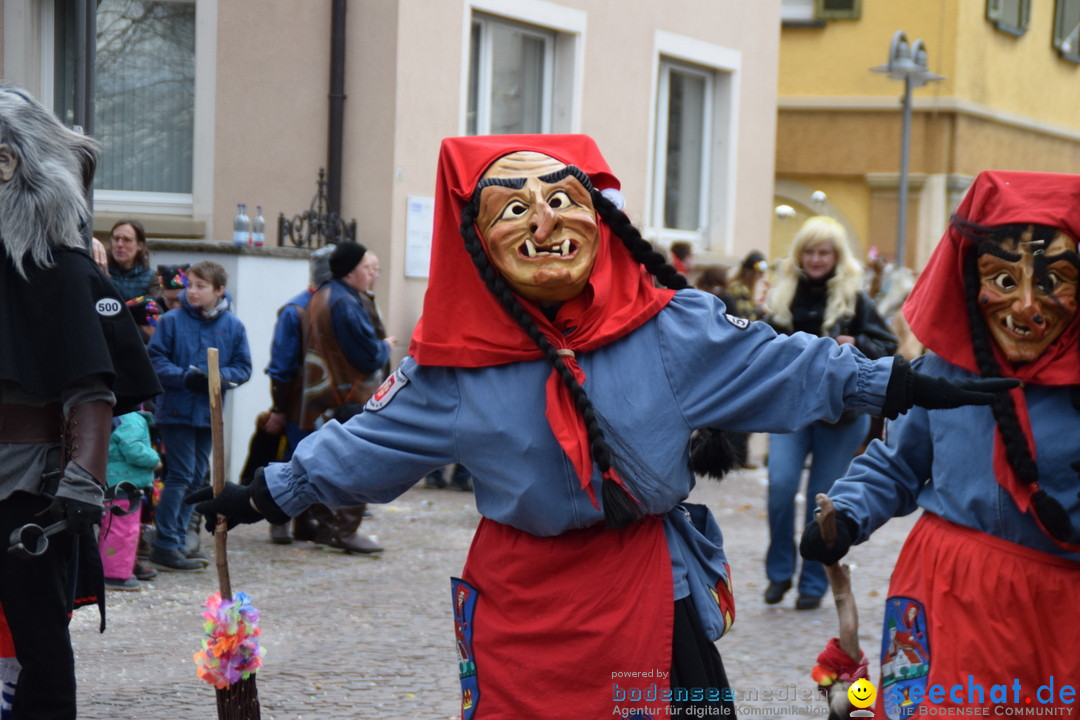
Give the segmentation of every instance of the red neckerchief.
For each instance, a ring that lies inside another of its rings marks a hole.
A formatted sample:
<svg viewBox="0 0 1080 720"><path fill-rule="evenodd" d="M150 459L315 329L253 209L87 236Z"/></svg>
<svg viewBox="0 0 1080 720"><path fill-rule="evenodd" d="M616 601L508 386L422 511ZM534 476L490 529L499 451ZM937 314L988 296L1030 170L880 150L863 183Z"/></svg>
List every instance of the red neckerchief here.
<svg viewBox="0 0 1080 720"><path fill-rule="evenodd" d="M464 246L460 231L461 213L486 169L502 156L519 151L536 151L581 169L599 190L620 187L594 141L586 135L514 135L449 138L442 141L437 175L433 237L428 286L422 313L408 349L419 364L458 367L484 367L542 358L541 351L486 288ZM599 248L590 281L581 295L563 304L551 322L532 301L518 299L554 348L578 353L592 351L635 330L659 312L673 297L674 291L655 288L651 277L598 216ZM582 486L596 505L591 485L592 461L585 424L568 390L553 370L546 383L546 416L555 437L573 463ZM586 378L573 356L564 353L564 360L580 384ZM608 476L622 484L616 475Z"/></svg>
<svg viewBox="0 0 1080 720"><path fill-rule="evenodd" d="M902 310L913 332L923 345L951 363L978 374L967 314L957 310L966 306L963 276L963 258L975 248L950 225L917 281ZM1039 224L1057 228L1080 239L1080 175L998 171L984 171L977 177L956 212L958 216L985 227L1021 223ZM1019 365L1009 362L994 343L994 353L1004 377L1020 379L1024 383L1055 386L1080 385L1080 319L1080 315L1036 361ZM993 465L997 482L1010 493L1022 513L1031 511L1032 497L1038 490L1038 483L1021 483L1007 460L999 427L995 432ZM1016 406L1019 421L1034 460L1036 451L1026 400L1021 387L1010 391ZM1069 551L1080 553L1080 547L1054 540ZM1047 535L1052 537L1032 510L1032 516Z"/></svg>

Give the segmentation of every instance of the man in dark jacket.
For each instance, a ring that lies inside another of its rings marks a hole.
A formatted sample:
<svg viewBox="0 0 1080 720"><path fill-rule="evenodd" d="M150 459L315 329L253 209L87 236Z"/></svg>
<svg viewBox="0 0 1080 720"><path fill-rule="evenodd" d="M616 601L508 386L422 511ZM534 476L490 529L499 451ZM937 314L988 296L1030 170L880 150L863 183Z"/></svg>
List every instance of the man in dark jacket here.
<svg viewBox="0 0 1080 720"><path fill-rule="evenodd" d="M93 526L101 520L112 415L129 412L160 391L135 324L111 282L94 263L87 250L91 215L85 199L95 169L97 148L92 140L69 130L21 88L0 83L0 305L0 520L0 600L21 669L13 703L15 718L74 718L76 714L74 659L67 628L74 605L97 602L103 610L104 581ZM43 539L30 528L21 535L22 547L7 548L9 536L27 524L53 525L60 531Z"/></svg>
<svg viewBox="0 0 1080 720"><path fill-rule="evenodd" d="M272 407L262 428L257 428L242 481L249 482L257 468L271 461L288 459L296 445L307 433L301 430L299 425L303 385L302 369L304 360L302 329L303 317L313 296L323 284L330 281L329 257L336 246L330 245L314 251L309 258L310 267L309 286L289 300L279 309L274 328L269 362L265 370L271 381ZM277 544L290 544L294 540L288 523L278 525L270 524L270 540ZM258 447L273 448L267 457L254 457L258 441ZM279 458L277 449L282 435L286 437L286 448ZM301 539L310 539L301 528Z"/></svg>
<svg viewBox="0 0 1080 720"><path fill-rule="evenodd" d="M345 242L338 245L330 257L331 281L322 286L309 303L303 324L303 334L305 351L303 396L300 423L301 430L311 432L331 417L343 421L358 413L383 380L394 338L385 336L377 312L368 312L366 301L374 311L374 303L368 295L377 275L377 259L362 244ZM298 518L294 530L299 539L308 539L350 552L376 553L384 549L371 538L358 532L366 509L364 505L333 510L317 503ZM310 527L310 535L301 530Z"/></svg>

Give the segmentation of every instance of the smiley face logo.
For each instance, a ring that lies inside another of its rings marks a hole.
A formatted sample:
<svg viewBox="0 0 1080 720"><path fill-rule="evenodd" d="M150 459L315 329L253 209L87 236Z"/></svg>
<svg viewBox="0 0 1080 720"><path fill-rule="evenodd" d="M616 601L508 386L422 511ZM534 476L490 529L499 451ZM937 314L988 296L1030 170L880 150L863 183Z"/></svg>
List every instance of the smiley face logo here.
<svg viewBox="0 0 1080 720"><path fill-rule="evenodd" d="M866 708L872 705L876 697L876 687L866 679L859 679L848 688L848 698L852 705L858 708Z"/></svg>

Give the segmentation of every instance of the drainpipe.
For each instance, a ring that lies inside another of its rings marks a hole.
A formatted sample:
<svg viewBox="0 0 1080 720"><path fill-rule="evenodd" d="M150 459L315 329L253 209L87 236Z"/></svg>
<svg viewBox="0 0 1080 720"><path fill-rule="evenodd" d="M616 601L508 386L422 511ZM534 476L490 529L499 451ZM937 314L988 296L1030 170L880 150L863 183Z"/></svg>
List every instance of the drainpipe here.
<svg viewBox="0 0 1080 720"><path fill-rule="evenodd" d="M345 23L346 0L333 0L332 7L331 64L329 100L329 112L327 192L328 212L340 218L341 210L342 160L343 134L345 49L346 29ZM336 223L334 232L336 236L337 230Z"/></svg>

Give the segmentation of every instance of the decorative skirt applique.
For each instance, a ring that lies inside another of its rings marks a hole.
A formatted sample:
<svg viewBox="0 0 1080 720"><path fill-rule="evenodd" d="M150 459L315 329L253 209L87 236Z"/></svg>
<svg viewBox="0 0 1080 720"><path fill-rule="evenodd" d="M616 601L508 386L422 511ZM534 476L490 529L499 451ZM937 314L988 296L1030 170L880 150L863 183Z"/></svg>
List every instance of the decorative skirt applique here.
<svg viewBox="0 0 1080 720"><path fill-rule="evenodd" d="M897 720L919 715L975 714L977 708L992 716L1022 714L1053 715L1074 707L1080 668L1080 605L1068 599L1080 597L1080 564L953 523L927 512L919 519L905 543L894 570L885 609L877 716Z"/></svg>

